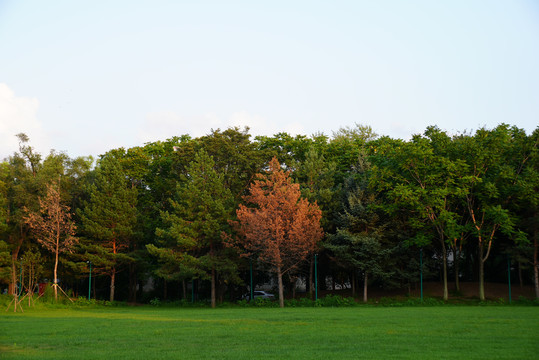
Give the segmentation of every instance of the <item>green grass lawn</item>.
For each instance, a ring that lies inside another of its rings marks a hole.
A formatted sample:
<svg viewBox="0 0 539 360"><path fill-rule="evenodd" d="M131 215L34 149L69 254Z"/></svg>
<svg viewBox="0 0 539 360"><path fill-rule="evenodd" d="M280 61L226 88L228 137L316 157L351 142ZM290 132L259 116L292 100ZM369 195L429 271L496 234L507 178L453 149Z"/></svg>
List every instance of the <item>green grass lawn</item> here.
<svg viewBox="0 0 539 360"><path fill-rule="evenodd" d="M437 306L388 308L382 307L326 308L229 308L211 309L139 307L70 309L25 309L25 313L0 312L0 359L190 359L196 358L227 359L285 358L292 359L364 358L372 359L539 359L539 307L499 306Z"/></svg>

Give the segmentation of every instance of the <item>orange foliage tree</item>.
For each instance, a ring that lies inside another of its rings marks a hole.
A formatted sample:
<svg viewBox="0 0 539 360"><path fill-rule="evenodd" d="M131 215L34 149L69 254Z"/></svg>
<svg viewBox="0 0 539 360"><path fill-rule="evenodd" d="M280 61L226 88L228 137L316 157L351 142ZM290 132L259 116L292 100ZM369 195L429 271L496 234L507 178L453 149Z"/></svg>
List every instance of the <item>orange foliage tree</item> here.
<svg viewBox="0 0 539 360"><path fill-rule="evenodd" d="M283 171L277 159L273 158L267 175L258 174L256 180L251 184L248 195L242 197L247 205L240 205L237 211L238 221L236 225L239 235L239 241L242 247L247 250L246 257L256 253L260 260L269 264L277 276L278 280L280 306L284 308L283 287L282 276L297 267L299 263L305 260L308 254L314 251L323 234L320 224L322 212L316 203L312 204L301 196L299 184L293 184L288 172Z"/></svg>

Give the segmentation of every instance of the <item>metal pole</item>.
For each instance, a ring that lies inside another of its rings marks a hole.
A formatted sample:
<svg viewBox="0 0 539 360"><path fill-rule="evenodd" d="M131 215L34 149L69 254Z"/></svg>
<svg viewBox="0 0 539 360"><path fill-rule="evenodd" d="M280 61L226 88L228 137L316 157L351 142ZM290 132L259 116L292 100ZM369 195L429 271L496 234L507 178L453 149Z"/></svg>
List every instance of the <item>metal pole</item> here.
<svg viewBox="0 0 539 360"><path fill-rule="evenodd" d="M423 302L423 260L422 262L423 254L423 250L424 249L420 248L420 286L421 292L420 294L421 302Z"/></svg>
<svg viewBox="0 0 539 360"><path fill-rule="evenodd" d="M508 281L509 299L509 300L510 305L512 301L511 290L511 260L509 254L508 257Z"/></svg>
<svg viewBox="0 0 539 360"><path fill-rule="evenodd" d="M315 281L315 300L318 300L318 286L317 261L317 254L315 254L314 259L314 263Z"/></svg>
<svg viewBox="0 0 539 360"><path fill-rule="evenodd" d="M250 259L250 296L249 300L253 299L254 297L253 280L253 270L252 259Z"/></svg>
<svg viewBox="0 0 539 360"><path fill-rule="evenodd" d="M91 288L92 272L92 263L90 262L88 262L89 266L89 285L88 296L88 300L91 300Z"/></svg>
<svg viewBox="0 0 539 360"><path fill-rule="evenodd" d="M19 290L19 297L22 293L22 289L23 287L22 280L23 264L21 259L20 266L20 274L19 287L18 292Z"/></svg>

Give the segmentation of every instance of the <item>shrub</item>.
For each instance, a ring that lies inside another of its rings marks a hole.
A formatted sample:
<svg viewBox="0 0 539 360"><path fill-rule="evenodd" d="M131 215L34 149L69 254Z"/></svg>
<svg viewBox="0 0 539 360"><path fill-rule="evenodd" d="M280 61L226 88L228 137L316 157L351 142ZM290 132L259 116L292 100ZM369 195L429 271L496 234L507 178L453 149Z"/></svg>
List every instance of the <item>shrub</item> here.
<svg viewBox="0 0 539 360"><path fill-rule="evenodd" d="M241 307L247 307L249 306L249 302L248 301L243 299L244 300L240 300L237 302L237 306L238 305Z"/></svg>
<svg viewBox="0 0 539 360"><path fill-rule="evenodd" d="M255 298L253 303L255 307L277 307L279 306L277 302L267 299L259 298Z"/></svg>
<svg viewBox="0 0 539 360"><path fill-rule="evenodd" d="M519 296L519 298L514 302L519 305L530 306L539 306L539 299L537 298L533 299L529 299L525 297L521 296Z"/></svg>
<svg viewBox="0 0 539 360"><path fill-rule="evenodd" d="M315 306L315 302L307 297L302 297L304 298L285 300L285 307L313 307Z"/></svg>
<svg viewBox="0 0 539 360"><path fill-rule="evenodd" d="M447 304L442 300L430 297L424 297L422 301L421 298L409 298L403 301L401 300L388 297L383 297L378 300L377 304L381 306L388 307L393 307L416 306L437 306Z"/></svg>
<svg viewBox="0 0 539 360"><path fill-rule="evenodd" d="M315 302L315 306L318 307L339 307L356 306L357 304L354 298L351 297L345 298L341 296L329 294L323 298L317 299Z"/></svg>

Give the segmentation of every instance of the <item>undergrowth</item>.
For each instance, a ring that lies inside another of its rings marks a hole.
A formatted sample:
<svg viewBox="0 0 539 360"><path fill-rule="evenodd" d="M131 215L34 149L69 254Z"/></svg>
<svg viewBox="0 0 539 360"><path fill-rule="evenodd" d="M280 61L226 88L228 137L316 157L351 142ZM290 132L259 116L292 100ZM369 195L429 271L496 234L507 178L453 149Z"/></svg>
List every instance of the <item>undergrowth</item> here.
<svg viewBox="0 0 539 360"><path fill-rule="evenodd" d="M330 294L316 300L307 298L285 299L284 304L286 308L317 307L416 307L445 306L539 306L539 299L529 299L521 296L511 302L502 298L483 301L476 299L452 299L446 302L440 298L429 297L419 298L399 298L385 297L371 300L366 303L358 301L352 297L345 297ZM52 295L47 295L40 297L35 296L29 305L28 298L23 299L20 303L24 310L29 307L40 308L60 308L81 307L85 308L98 307L113 307L132 306L124 302L89 299L82 297L68 299L64 296L60 297L56 301ZM209 301L199 301L193 302L189 300L163 301L158 298L153 298L148 305L153 307L176 308L206 308L210 307ZM258 298L253 301L241 300L237 302L224 302L217 305L218 308L232 308L236 307L253 308L276 308L280 306L277 300L271 300ZM13 309L13 296L7 295L0 295L0 307Z"/></svg>

